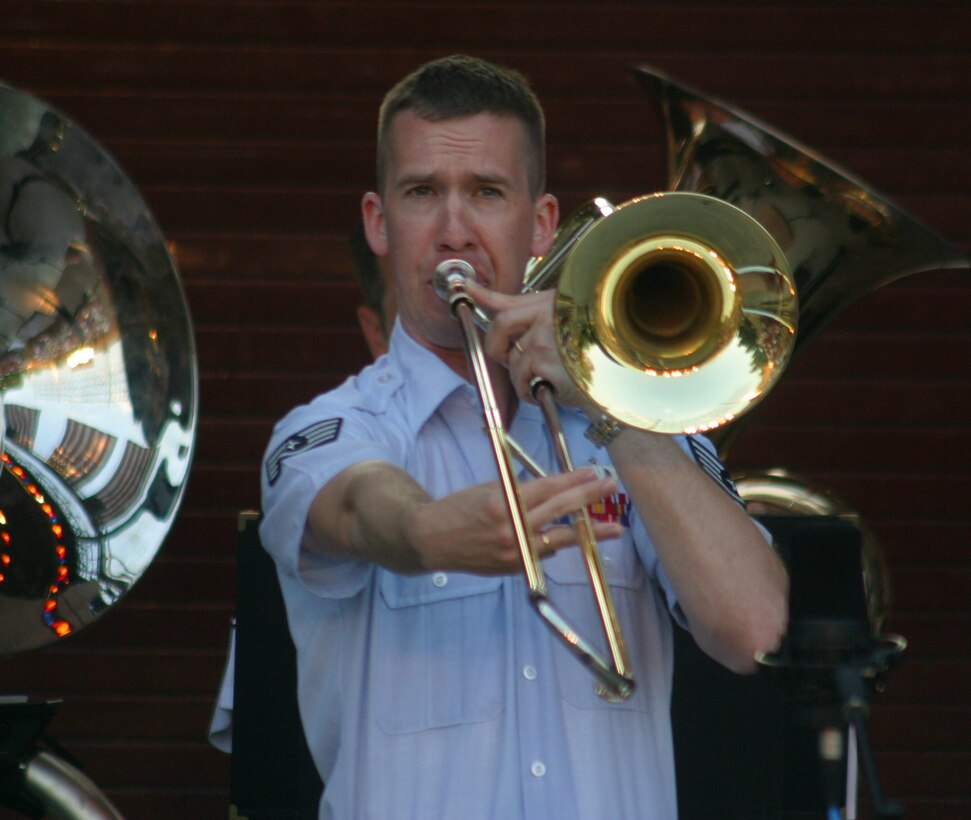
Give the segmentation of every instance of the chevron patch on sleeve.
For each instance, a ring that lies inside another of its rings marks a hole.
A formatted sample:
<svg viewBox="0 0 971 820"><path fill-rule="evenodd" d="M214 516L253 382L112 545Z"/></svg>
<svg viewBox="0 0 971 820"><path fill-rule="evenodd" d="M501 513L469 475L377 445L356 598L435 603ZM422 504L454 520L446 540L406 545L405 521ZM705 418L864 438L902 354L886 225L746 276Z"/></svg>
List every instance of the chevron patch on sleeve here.
<svg viewBox="0 0 971 820"><path fill-rule="evenodd" d="M727 469L716 456L702 444L698 443L693 436L688 436L687 441L692 454L696 462L707 475L711 478L742 507L746 506L729 474Z"/></svg>
<svg viewBox="0 0 971 820"><path fill-rule="evenodd" d="M338 437L343 419L339 418L333 418L324 421L318 422L289 437L280 445L274 451L267 460L266 465L267 474L270 485L274 484L279 477L282 468L282 464L286 459L312 449L335 441Z"/></svg>

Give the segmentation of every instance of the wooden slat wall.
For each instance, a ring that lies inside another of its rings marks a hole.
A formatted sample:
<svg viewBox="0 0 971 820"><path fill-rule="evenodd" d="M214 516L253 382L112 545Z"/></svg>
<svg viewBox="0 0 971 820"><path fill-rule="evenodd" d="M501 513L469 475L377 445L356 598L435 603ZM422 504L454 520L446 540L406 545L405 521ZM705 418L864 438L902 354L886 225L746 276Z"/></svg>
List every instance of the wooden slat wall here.
<svg viewBox="0 0 971 820"><path fill-rule="evenodd" d="M272 422L292 406L335 384L367 360L355 328L346 239L361 192L371 187L373 113L385 88L420 61L454 51L469 51L518 67L531 77L549 109L551 183L566 213L594 193L621 200L663 186L663 145L653 111L624 75L627 64L646 62L752 112L847 167L971 251L971 7L965 2L598 2L485 0L481 2L238 0L6 0L0 27L0 79L49 101L93 134L127 168L176 249L197 333L202 395L198 449L183 510L157 561L129 597L99 623L54 649L0 660L0 690L65 699L51 731L130 818L216 818L227 814L229 764L205 739L233 609L235 512L258 504L257 465ZM950 820L971 816L971 502L971 283L966 272L936 272L906 279L865 298L808 348L733 451L733 469L785 466L831 488L859 509L883 543L896 592L890 627L910 637L910 649L873 712L874 743L888 793L903 800L911 817Z"/></svg>

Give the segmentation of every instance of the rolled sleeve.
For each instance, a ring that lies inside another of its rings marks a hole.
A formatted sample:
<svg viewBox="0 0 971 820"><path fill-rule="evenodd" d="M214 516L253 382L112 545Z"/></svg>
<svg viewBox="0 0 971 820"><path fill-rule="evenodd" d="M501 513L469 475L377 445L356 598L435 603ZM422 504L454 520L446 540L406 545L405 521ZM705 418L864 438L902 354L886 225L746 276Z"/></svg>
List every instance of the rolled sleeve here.
<svg viewBox="0 0 971 820"><path fill-rule="evenodd" d="M324 555L303 549L307 521L311 505L319 492L338 474L354 464L369 460L391 461L390 447L370 437L367 427L357 422L340 408L318 406L313 413L297 411L277 426L267 449L262 476L263 519L260 526L260 535L264 547L274 559L281 575L293 577L312 593L320 597L343 598L356 594L365 584L372 565L348 557ZM332 439L326 433L320 443L306 443L306 432L322 424L321 419L339 421L339 430ZM297 442L283 459L279 455L288 442Z"/></svg>

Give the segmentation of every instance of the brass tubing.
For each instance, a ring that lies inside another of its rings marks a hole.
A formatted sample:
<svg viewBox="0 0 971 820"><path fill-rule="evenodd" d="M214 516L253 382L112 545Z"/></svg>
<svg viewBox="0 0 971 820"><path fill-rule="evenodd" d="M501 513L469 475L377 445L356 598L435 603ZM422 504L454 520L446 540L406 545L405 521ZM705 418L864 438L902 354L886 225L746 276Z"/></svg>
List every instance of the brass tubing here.
<svg viewBox="0 0 971 820"><path fill-rule="evenodd" d="M474 315L474 302L465 290L463 274L452 270L445 278L449 304L463 331L467 356L479 394L486 425L486 431L491 442L514 533L520 553L522 566L531 593L546 595L545 580L537 558L538 554L528 525L526 512L520 494L511 452L506 440L507 436L488 373L486 359L479 340Z"/></svg>

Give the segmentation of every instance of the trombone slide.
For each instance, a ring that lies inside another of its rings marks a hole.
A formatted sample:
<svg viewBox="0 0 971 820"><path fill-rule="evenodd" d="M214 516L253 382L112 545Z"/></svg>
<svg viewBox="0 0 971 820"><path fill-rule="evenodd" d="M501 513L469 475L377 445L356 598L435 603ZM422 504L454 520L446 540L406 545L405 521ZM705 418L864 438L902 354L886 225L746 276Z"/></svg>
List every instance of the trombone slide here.
<svg viewBox="0 0 971 820"><path fill-rule="evenodd" d="M477 388L520 556L530 601L540 617L597 679L597 693L606 699L625 700L633 693L635 684L630 671L630 664L600 560L587 510L577 510L573 518L610 652L609 661L575 630L549 599L544 575L519 488L513 456L520 449L505 429L495 397L478 333L482 318L465 286L466 279L475 275L471 265L461 260L448 260L439 265L436 272L436 289L447 300L462 329L470 368ZM542 408L554 440L561 469L573 470L554 401L552 385L540 380L533 386L533 393Z"/></svg>

